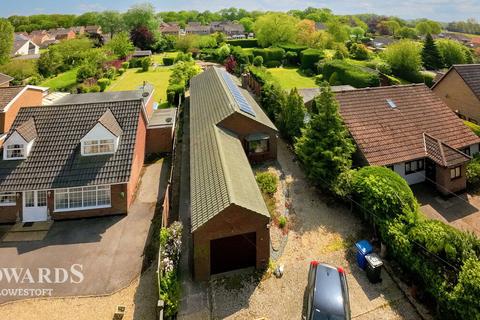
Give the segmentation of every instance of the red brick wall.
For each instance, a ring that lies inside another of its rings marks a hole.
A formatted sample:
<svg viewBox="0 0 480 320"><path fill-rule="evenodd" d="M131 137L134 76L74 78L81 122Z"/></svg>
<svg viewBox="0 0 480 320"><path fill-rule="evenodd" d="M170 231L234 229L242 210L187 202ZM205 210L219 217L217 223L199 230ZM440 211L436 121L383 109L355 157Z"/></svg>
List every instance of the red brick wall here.
<svg viewBox="0 0 480 320"><path fill-rule="evenodd" d="M17 221L17 217L20 217L20 213L22 206L22 199L21 197L17 197L16 206L0 206L0 223L14 223Z"/></svg>
<svg viewBox="0 0 480 320"><path fill-rule="evenodd" d="M20 108L27 106L41 106L43 97L43 92L36 90L28 89L22 93L13 104L9 108L6 113L0 113L0 134L4 132L8 132L16 117Z"/></svg>
<svg viewBox="0 0 480 320"><path fill-rule="evenodd" d="M154 110L153 109L153 105L155 102L155 100L153 94L155 92L152 92L152 94L149 98L146 105L145 106L146 111L147 115L147 118L150 119L152 115Z"/></svg>
<svg viewBox="0 0 480 320"><path fill-rule="evenodd" d="M461 177L452 180L450 173L450 168L445 168L438 166L436 168L436 176L437 190L441 193L447 196L452 194L450 193L455 193L463 191L466 189L466 165L461 165Z"/></svg>
<svg viewBox="0 0 480 320"><path fill-rule="evenodd" d="M216 239L224 238L247 233L256 233L256 268L264 268L268 263L270 255L270 239L269 230L266 225L271 221L268 217L254 213L244 208L234 205L232 205L212 219L199 229L193 233L194 251L194 275L196 280L208 280L210 276L210 241Z"/></svg>
<svg viewBox="0 0 480 320"><path fill-rule="evenodd" d="M144 162L145 155L146 131L146 121L143 115L141 113L139 116L139 121L137 130L137 134L135 143L134 156L132 164L131 173L129 181L127 188L127 205L129 208L134 199L136 189Z"/></svg>
<svg viewBox="0 0 480 320"><path fill-rule="evenodd" d="M173 127L163 127L161 128L152 128L147 130L146 147L146 154L165 152L171 152L173 145Z"/></svg>

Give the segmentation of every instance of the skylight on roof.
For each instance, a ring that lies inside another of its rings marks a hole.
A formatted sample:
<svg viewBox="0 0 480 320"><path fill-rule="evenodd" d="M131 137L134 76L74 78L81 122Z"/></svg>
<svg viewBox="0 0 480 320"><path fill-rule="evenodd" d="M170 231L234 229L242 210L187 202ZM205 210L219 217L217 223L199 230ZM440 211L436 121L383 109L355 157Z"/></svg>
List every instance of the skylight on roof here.
<svg viewBox="0 0 480 320"><path fill-rule="evenodd" d="M394 101L390 99L386 99L387 102L390 108L393 108L391 109L397 108L397 105L393 102Z"/></svg>
<svg viewBox="0 0 480 320"><path fill-rule="evenodd" d="M252 107L245 98L242 94L238 87L234 82L230 75L225 71L222 70L221 73L223 79L226 85L233 97L235 101L238 105L241 111L242 111L255 117L256 115Z"/></svg>

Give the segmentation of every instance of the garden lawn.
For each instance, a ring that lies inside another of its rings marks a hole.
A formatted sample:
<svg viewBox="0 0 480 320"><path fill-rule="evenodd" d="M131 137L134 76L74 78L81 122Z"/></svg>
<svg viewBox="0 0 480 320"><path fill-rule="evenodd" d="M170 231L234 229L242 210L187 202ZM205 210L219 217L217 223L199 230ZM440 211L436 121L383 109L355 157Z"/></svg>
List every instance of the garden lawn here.
<svg viewBox="0 0 480 320"><path fill-rule="evenodd" d="M153 62L157 63L161 65L163 65L163 58L168 57L172 57L176 58L178 54L178 52L164 52L162 53L153 55L152 58Z"/></svg>
<svg viewBox="0 0 480 320"><path fill-rule="evenodd" d="M161 106L164 106L166 101L166 89L167 89L171 73L170 67L160 67L156 69L151 68L148 72L142 72L140 68L129 69L121 76L120 76L108 87L106 91L118 91L135 90L142 86L145 81L155 86L154 98L156 102L160 103Z"/></svg>
<svg viewBox="0 0 480 320"><path fill-rule="evenodd" d="M75 85L77 82L77 74L78 68L73 69L60 74L53 78L48 79L41 83L40 86L47 87L48 87L53 91L64 91Z"/></svg>
<svg viewBox="0 0 480 320"><path fill-rule="evenodd" d="M315 84L314 77L308 77L304 75L296 68L268 68L269 72L271 73L273 77L285 90L289 90L295 87L298 88L314 88L319 86Z"/></svg>

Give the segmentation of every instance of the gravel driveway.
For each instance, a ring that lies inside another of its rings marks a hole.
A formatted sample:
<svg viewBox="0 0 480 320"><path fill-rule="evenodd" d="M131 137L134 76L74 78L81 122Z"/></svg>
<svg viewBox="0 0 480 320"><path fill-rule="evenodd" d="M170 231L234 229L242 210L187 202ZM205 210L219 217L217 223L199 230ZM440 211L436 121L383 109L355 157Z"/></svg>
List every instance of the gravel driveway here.
<svg viewBox="0 0 480 320"><path fill-rule="evenodd" d="M349 285L352 315L352 319L419 319L418 315L392 280L383 270L383 283L373 285L368 282L364 273L356 265L352 247L354 240L366 235L359 218L339 204L328 205L315 189L308 186L300 169L293 159L293 155L281 141L278 148L278 161L291 183L290 189L295 214L292 218L288 242L282 255L276 263L285 265L285 274L280 280L272 276L262 280L248 273L242 273L225 278L218 278L210 282L211 302L213 319L300 319L303 307L303 298L309 264L310 260L318 260L336 266L343 266L347 272L347 280Z"/></svg>

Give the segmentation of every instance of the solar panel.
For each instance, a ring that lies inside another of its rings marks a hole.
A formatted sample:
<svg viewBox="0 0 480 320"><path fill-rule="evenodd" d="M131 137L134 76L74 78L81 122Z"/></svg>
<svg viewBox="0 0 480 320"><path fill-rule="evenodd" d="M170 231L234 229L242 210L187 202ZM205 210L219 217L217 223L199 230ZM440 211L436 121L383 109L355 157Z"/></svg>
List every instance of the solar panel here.
<svg viewBox="0 0 480 320"><path fill-rule="evenodd" d="M238 105L241 111L242 111L253 116L257 116L256 115L252 107L245 98L238 87L234 82L231 76L226 71L222 71L221 73L224 81L233 97L235 101Z"/></svg>

